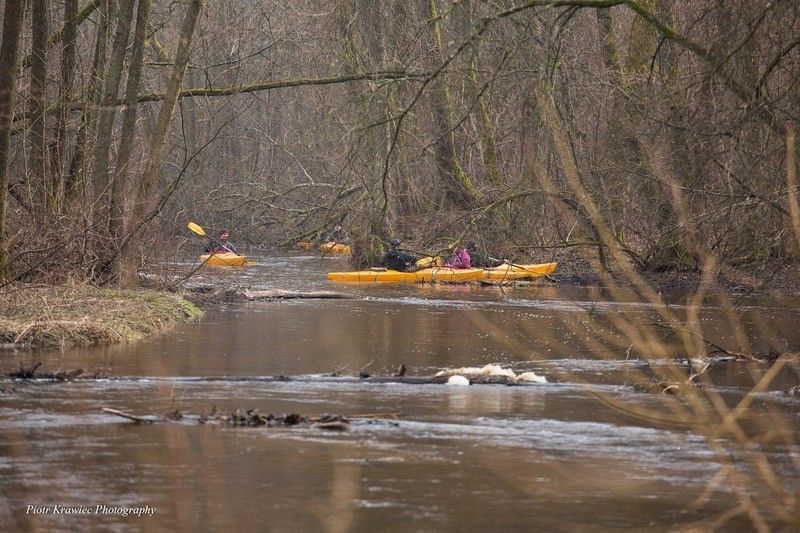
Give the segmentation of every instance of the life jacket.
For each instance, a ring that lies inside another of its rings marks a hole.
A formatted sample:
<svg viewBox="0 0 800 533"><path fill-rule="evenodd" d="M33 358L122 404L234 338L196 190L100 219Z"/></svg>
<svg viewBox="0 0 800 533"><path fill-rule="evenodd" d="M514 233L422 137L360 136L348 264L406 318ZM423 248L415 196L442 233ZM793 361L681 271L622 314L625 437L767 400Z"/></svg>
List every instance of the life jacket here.
<svg viewBox="0 0 800 533"><path fill-rule="evenodd" d="M400 271L404 271L416 263L416 257L410 254L395 249L391 249L383 256L383 266L388 269Z"/></svg>

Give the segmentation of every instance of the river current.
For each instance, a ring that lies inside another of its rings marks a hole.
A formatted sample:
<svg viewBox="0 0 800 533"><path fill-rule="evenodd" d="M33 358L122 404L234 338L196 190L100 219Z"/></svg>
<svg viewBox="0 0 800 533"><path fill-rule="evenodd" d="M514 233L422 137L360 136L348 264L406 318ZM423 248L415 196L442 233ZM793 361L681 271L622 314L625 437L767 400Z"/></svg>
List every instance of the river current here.
<svg viewBox="0 0 800 533"><path fill-rule="evenodd" d="M787 392L799 384L796 360L779 370L766 387L751 391L770 366L725 360L714 362L699 379L699 398L678 398L643 388L676 368L675 357L687 357L685 342L661 326L667 314L682 321L694 314L685 294L665 294L663 304L612 296L602 289L543 281L514 287L467 285L341 285L325 280L326 271L348 269L343 259L302 255L258 256L256 265L242 270L204 270L190 280L191 284L348 293L355 299L303 299L230 304L209 312L204 320L136 344L42 352L0 353L2 372L41 361L45 369L100 368L114 378L13 384L13 392L0 393L0 530L223 531L321 531L671 530L699 523L707 525L739 505L743 494L757 503L779 499L755 467L765 461L787 494L798 494L799 398ZM800 351L800 307L796 301L711 298L696 313L705 340L732 353L779 353ZM240 428L187 422L140 425L101 411L105 407L141 415L179 411L195 414L257 408L261 413L340 414L355 418L347 431L331 432L313 428ZM482 366L490 363L547 377L548 383L519 386L364 383L348 376L393 374L402 363L410 376L429 376L446 367ZM751 405L736 418L745 441L734 432L712 432L715 416L700 409L733 409L746 397ZM740 511L724 528L752 528L746 511ZM764 511L765 521L779 529L787 524L777 511ZM60 506L89 509L81 514L36 510ZM188 262L164 265L172 273L191 268ZM152 509L124 516L124 509ZM290 376L299 380L279 381L273 376Z"/></svg>

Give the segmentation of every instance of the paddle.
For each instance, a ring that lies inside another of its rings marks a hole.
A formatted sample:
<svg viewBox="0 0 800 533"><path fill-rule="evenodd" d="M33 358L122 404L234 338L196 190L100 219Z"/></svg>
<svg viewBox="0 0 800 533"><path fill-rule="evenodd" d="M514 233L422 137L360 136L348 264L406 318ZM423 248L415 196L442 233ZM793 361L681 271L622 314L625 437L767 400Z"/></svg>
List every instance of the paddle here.
<svg viewBox="0 0 800 533"><path fill-rule="evenodd" d="M194 233L200 236L206 237L211 239L200 225L190 221L187 225L187 228ZM219 243L224 249L231 253L238 255L236 252L224 244L223 243Z"/></svg>
<svg viewBox="0 0 800 533"><path fill-rule="evenodd" d="M207 235L202 227L197 224L193 222L189 222L187 225L188 229L197 234L201 236L207 237Z"/></svg>

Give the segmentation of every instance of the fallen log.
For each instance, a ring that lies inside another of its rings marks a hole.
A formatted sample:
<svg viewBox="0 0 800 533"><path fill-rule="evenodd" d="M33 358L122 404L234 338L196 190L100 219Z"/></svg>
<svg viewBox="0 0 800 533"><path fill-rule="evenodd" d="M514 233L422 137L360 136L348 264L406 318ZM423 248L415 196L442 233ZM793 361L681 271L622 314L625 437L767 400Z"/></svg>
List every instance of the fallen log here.
<svg viewBox="0 0 800 533"><path fill-rule="evenodd" d="M226 302L265 301L288 299L355 299L354 295L342 292L330 291L299 291L278 289L262 290L254 290L247 288L237 287L225 289L204 285L188 288L186 296L193 301L198 301L203 303Z"/></svg>
<svg viewBox="0 0 800 533"><path fill-rule="evenodd" d="M240 296L247 300L252 301L282 299L352 299L355 297L350 294L332 291L295 291L275 289L273 290L254 290L245 289L234 291L234 297Z"/></svg>
<svg viewBox="0 0 800 533"><path fill-rule="evenodd" d="M127 413L116 409L108 408L102 408L101 410L106 413L131 420L137 423L146 423L151 424L159 420L155 419L157 418L139 416Z"/></svg>

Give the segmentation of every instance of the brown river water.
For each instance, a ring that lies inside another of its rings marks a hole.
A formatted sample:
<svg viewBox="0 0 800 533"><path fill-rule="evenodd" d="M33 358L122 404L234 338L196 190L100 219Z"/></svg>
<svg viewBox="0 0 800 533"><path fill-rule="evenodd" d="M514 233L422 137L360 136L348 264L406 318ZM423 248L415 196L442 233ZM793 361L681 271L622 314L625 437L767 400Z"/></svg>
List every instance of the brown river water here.
<svg viewBox="0 0 800 533"><path fill-rule="evenodd" d="M753 436L779 424L785 435L746 449L725 436L710 440L695 426L664 421L684 401L632 387L637 376L666 368L681 348L674 337L652 325L664 311L687 317L686 294L665 295L665 308L632 299L616 302L600 289L545 282L509 289L467 285L339 285L326 281L324 272L348 268L341 259L291 255L259 258L259 264L242 271L204 271L192 282L300 290L335 290L358 296L351 300L291 300L235 304L209 312L203 321L136 344L49 352L0 353L0 370L41 361L45 370L106 367L116 379L18 383L14 392L0 393L0 530L219 531L323 531L672 530L715 518L736 506L740 492L720 473L732 456L741 475L753 474L752 453L761 453L789 493L798 494L799 398L784 392L800 383L796 366L782 369L767 388L752 394L752 406L739 422ZM717 298L698 311L705 338L731 351L800 351L800 304L792 301ZM262 413L379 414L340 433L310 428L237 428L186 423L138 425L100 411L105 406L136 414L161 414L177 408L188 413L208 412L213 405L223 412L257 407ZM320 376L325 374L392 373L402 362L411 375L430 375L443 368L497 364L546 376L549 383L523 386L371 384ZM729 362L712 365L702 390L730 407L738 404L768 367ZM97 508L154 507L152 516L111 514ZM750 530L753 522L739 514L723 529ZM632 339L650 334L662 341L645 348L632 348ZM767 489L757 481L746 484L745 493L758 501ZM780 517L765 513L766 524L779 530L788 526ZM88 508L83 515L58 513L58 505ZM273 381L275 375L308 377L303 381ZM189 269L189 262L164 265L175 271ZM634 416L635 410L647 410L655 416Z"/></svg>

